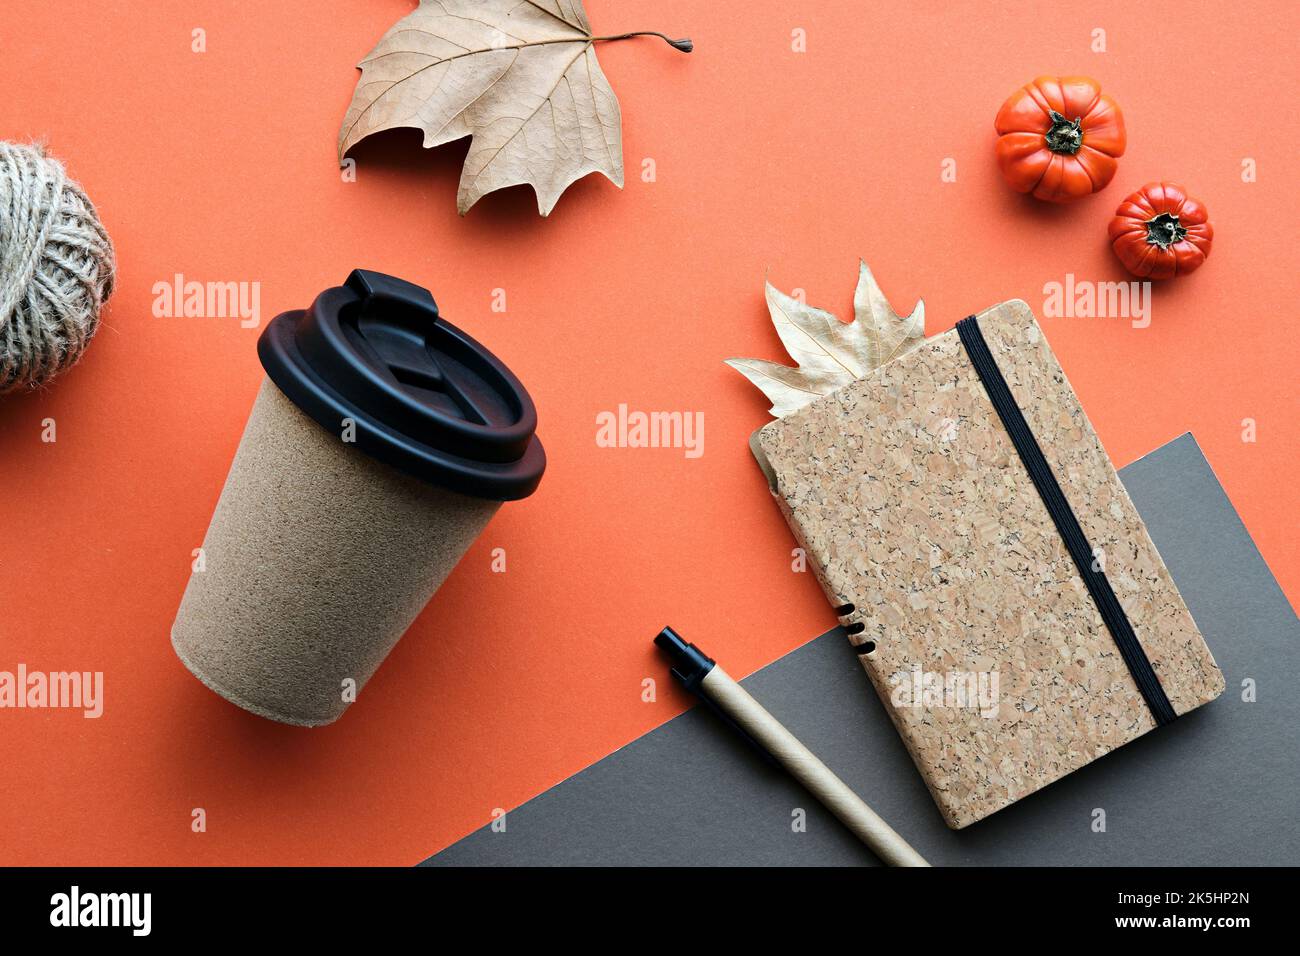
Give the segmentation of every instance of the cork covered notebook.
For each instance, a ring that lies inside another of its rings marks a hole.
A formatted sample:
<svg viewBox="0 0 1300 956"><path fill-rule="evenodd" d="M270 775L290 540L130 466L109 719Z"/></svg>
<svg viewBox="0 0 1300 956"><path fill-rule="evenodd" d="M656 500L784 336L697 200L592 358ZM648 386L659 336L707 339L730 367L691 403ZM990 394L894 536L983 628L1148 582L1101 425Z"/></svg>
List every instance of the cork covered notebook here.
<svg viewBox="0 0 1300 956"><path fill-rule="evenodd" d="M763 427L751 441L777 500L948 825L958 829L987 816L1156 727L1217 697L1224 687L1223 677L1027 304L1011 300L966 321L826 397Z"/></svg>

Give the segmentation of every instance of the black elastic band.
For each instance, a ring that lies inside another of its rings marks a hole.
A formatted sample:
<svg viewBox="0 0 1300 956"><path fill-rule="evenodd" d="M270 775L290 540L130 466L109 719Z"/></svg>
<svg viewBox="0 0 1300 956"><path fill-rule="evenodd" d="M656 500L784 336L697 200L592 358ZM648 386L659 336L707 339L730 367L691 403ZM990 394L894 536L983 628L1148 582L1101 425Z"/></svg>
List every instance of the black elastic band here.
<svg viewBox="0 0 1300 956"><path fill-rule="evenodd" d="M991 401L1055 524L1128 668L1159 726L1172 722L1177 716L1103 571L1093 571L1093 552L1075 516L986 343L975 317L971 316L957 323L960 339Z"/></svg>

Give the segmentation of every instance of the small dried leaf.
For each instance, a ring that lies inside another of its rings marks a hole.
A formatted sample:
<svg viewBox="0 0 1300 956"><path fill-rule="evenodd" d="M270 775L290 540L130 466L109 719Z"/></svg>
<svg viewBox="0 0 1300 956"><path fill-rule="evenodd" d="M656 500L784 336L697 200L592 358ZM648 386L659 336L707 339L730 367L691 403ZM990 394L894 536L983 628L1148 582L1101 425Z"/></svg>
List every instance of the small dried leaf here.
<svg viewBox="0 0 1300 956"><path fill-rule="evenodd" d="M924 303L919 301L911 314L903 319L893 311L865 262L861 262L854 298L855 320L845 324L829 312L811 307L766 284L766 298L772 322L788 354L798 365L794 368L756 359L728 359L727 364L741 372L773 402L770 413L778 419L830 393L904 353L924 341Z"/></svg>

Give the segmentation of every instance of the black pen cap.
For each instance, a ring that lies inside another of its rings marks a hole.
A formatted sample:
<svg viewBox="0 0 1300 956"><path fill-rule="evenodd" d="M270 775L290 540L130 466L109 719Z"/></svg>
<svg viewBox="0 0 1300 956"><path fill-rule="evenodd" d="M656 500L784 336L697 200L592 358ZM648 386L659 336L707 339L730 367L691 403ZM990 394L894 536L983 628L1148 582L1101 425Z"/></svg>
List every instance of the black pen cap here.
<svg viewBox="0 0 1300 956"><path fill-rule="evenodd" d="M689 690L694 691L700 682L713 668L716 662L703 653L698 647L687 642L670 627L664 627L654 639L655 644L668 653L671 661L671 674Z"/></svg>

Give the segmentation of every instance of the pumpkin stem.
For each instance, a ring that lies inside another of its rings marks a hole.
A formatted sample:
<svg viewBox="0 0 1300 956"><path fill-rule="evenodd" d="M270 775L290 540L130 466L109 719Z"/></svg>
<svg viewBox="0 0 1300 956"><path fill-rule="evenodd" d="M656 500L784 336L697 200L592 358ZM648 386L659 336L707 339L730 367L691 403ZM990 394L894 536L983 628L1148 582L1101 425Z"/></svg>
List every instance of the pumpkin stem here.
<svg viewBox="0 0 1300 956"><path fill-rule="evenodd" d="M1081 117L1077 117L1072 121L1067 119L1057 111L1051 109L1050 114L1052 124L1045 136L1046 145L1053 153L1072 155L1076 154L1083 144L1083 135L1081 127Z"/></svg>
<svg viewBox="0 0 1300 956"><path fill-rule="evenodd" d="M1146 222L1147 230L1147 243L1158 246L1162 250L1167 250L1173 245L1183 240L1187 231L1181 224L1177 215L1165 212L1158 215Z"/></svg>

